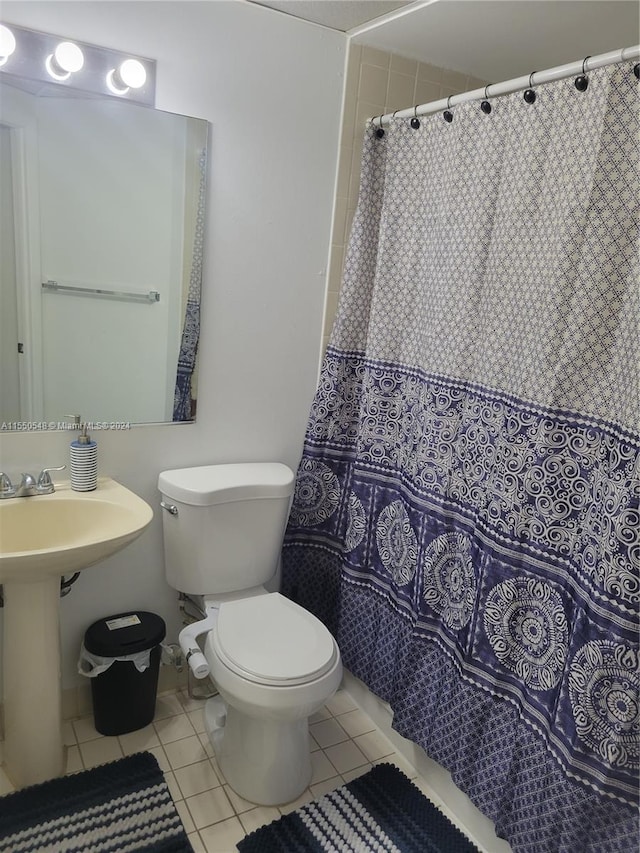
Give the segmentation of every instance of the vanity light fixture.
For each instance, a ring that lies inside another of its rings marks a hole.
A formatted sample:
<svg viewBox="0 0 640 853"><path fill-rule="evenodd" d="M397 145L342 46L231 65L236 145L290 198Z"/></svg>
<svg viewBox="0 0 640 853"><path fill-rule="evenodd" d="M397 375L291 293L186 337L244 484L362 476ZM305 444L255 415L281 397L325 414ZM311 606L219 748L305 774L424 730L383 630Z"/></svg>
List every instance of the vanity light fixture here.
<svg viewBox="0 0 640 853"><path fill-rule="evenodd" d="M0 66L4 65L15 51L16 45L16 40L12 31L4 25L0 24Z"/></svg>
<svg viewBox="0 0 640 853"><path fill-rule="evenodd" d="M122 52L13 25L0 24L0 77L18 86L25 80L64 87L89 93L106 95L153 106L155 102L155 84L156 64L154 60L131 56Z"/></svg>

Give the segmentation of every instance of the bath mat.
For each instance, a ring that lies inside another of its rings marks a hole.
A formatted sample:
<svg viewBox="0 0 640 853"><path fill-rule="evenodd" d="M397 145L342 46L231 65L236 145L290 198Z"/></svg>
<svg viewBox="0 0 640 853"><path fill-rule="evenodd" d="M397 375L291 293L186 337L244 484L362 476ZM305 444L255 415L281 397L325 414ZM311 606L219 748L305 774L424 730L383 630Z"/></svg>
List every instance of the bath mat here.
<svg viewBox="0 0 640 853"><path fill-rule="evenodd" d="M59 778L26 788L0 798L0 852L5 853L127 853L194 853L186 834L155 756L143 752L69 776Z"/></svg>
<svg viewBox="0 0 640 853"><path fill-rule="evenodd" d="M381 764L356 779L268 825L255 830L238 843L237 848L240 853L305 853L340 851L344 853L445 853L479 853L478 849L440 812L398 768L390 764Z"/></svg>

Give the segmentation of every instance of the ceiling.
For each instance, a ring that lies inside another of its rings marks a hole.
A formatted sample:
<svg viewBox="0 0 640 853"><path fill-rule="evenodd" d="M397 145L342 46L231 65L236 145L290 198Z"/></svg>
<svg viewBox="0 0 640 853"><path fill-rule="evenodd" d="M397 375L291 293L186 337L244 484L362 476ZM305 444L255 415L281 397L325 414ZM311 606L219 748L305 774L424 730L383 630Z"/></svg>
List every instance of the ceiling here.
<svg viewBox="0 0 640 853"><path fill-rule="evenodd" d="M272 8L349 34L356 42L495 82L508 79L640 43L640 4L635 0L420 0L413 2L394 0L250 0Z"/></svg>
<svg viewBox="0 0 640 853"><path fill-rule="evenodd" d="M346 32L369 22L394 10L411 5L414 0L249 0L259 5L263 5L308 21L316 23L337 30Z"/></svg>

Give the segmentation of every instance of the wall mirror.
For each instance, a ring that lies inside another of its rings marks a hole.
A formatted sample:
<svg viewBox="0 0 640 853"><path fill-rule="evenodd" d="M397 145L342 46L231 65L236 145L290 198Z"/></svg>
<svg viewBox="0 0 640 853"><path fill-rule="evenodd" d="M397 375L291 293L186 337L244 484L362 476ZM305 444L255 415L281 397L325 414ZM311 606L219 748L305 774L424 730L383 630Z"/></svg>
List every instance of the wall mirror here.
<svg viewBox="0 0 640 853"><path fill-rule="evenodd" d="M208 128L208 122L106 97L82 94L11 77L0 82L0 184L2 191L0 234L0 420L3 429L55 428L70 421L69 414L78 413L88 422L150 423L194 420L195 410Z"/></svg>

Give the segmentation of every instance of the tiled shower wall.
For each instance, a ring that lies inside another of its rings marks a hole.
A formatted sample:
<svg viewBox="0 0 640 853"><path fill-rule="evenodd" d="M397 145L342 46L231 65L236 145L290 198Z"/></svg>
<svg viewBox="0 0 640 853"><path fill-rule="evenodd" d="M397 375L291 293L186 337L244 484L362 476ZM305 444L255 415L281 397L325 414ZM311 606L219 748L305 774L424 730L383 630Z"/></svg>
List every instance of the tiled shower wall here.
<svg viewBox="0 0 640 853"><path fill-rule="evenodd" d="M324 321L322 352L326 348L336 311L346 248L358 197L362 143L365 124L368 118L436 100L485 85L485 81L459 73L369 47L351 44L349 55L337 187L337 193L331 251L329 281Z"/></svg>

